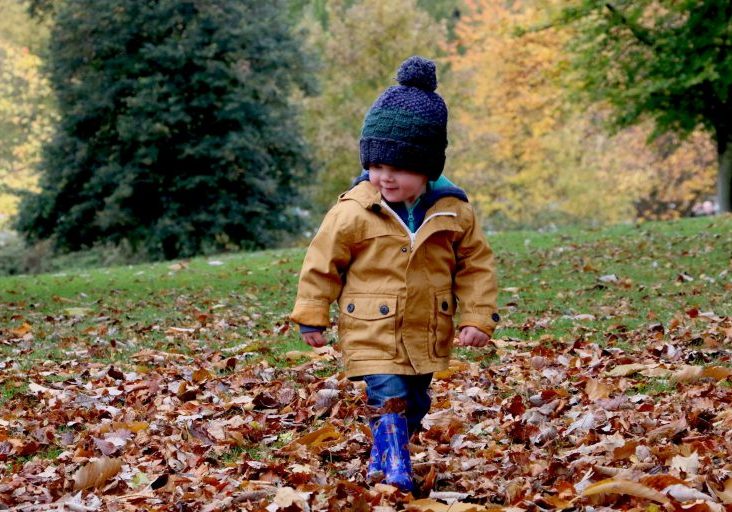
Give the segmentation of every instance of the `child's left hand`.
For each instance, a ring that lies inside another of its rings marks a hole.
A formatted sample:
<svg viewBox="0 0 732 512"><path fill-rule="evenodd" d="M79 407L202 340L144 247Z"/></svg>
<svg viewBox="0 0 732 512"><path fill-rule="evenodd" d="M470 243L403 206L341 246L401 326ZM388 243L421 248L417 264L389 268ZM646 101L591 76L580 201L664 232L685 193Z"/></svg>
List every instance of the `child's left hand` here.
<svg viewBox="0 0 732 512"><path fill-rule="evenodd" d="M490 342L490 336L473 326L465 326L459 333L458 345L461 346L484 347Z"/></svg>

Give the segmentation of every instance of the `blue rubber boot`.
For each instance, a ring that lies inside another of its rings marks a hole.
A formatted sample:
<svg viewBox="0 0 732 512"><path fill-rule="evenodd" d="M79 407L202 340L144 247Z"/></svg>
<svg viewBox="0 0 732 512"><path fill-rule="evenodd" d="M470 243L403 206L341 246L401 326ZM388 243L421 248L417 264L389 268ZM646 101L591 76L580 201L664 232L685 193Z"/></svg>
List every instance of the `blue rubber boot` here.
<svg viewBox="0 0 732 512"><path fill-rule="evenodd" d="M377 431L380 418L369 419L369 424L371 429L373 440L367 471L367 479L370 481L381 480L383 477L383 473L381 456L381 452L379 448L379 443L376 442Z"/></svg>
<svg viewBox="0 0 732 512"><path fill-rule="evenodd" d="M403 415L395 413L387 413L376 420L376 428L374 432L374 446L380 459L385 483L396 486L407 493L413 490L411 461L408 446L409 438L407 420Z"/></svg>

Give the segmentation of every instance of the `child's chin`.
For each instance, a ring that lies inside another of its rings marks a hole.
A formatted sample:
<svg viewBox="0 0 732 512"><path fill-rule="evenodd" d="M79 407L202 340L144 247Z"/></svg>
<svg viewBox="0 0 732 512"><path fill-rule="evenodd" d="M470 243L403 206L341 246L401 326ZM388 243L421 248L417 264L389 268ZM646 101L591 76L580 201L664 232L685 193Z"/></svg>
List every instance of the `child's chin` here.
<svg viewBox="0 0 732 512"><path fill-rule="evenodd" d="M393 202L399 202L403 201L403 200L400 195L401 194L385 191L387 192L382 192L382 196L388 201Z"/></svg>

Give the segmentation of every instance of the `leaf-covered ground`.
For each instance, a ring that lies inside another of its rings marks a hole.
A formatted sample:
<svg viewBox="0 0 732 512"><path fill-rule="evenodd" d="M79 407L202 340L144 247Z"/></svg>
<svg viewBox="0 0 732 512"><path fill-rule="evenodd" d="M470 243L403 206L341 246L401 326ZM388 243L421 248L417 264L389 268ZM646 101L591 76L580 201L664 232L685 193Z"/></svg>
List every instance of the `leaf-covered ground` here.
<svg viewBox="0 0 732 512"><path fill-rule="evenodd" d="M412 496L363 479L370 441L365 427L364 387L341 378L337 346L314 353L299 343L287 320L303 250L273 251L159 265L74 271L64 274L0 279L0 504L14 510L370 510L412 509L416 510L557 509L732 510L732 319L732 219L725 217L614 228L594 232L508 233L489 237L500 260L502 326L490 351L457 350L451 369L435 376L432 410L411 449L418 489Z"/></svg>

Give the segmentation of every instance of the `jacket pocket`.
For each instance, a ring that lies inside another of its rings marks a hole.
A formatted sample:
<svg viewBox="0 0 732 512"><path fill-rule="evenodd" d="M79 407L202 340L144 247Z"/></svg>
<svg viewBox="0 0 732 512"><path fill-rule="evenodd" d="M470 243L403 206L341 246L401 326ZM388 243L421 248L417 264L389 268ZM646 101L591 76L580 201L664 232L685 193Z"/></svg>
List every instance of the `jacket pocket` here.
<svg viewBox="0 0 732 512"><path fill-rule="evenodd" d="M355 360L368 360L393 359L396 354L396 324L397 296L369 295L350 295L341 297L339 304L340 313L339 318L339 334L346 359Z"/></svg>
<svg viewBox="0 0 732 512"><path fill-rule="evenodd" d="M432 347L433 355L437 357L448 357L451 352L455 331L453 319L456 307L452 290L443 290L435 293L433 319L434 317Z"/></svg>

